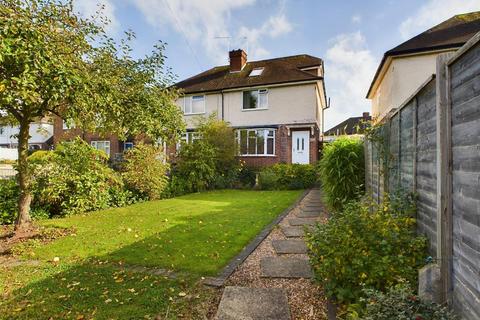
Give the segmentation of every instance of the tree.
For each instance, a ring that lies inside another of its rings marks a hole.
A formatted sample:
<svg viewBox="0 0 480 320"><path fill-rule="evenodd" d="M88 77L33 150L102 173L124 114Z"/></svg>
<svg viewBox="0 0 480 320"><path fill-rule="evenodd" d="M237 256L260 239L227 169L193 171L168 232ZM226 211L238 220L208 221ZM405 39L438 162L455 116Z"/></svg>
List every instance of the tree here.
<svg viewBox="0 0 480 320"><path fill-rule="evenodd" d="M185 126L180 112L174 102L179 93L169 86L173 79L170 69L165 68L164 42L157 44L151 54L141 59L132 59L130 43L135 34L127 31L125 39L117 43L106 35L101 15L87 19L79 17L74 11L72 1L38 0L1 0L0 5L0 122L19 125L18 144L18 182L20 190L18 205L19 210L15 228L17 232L26 229L30 226L29 210L32 197L30 189L31 181L30 166L27 158L30 124L36 120L58 116L86 131L100 133L113 133L123 137L143 134L153 139L176 139Z"/></svg>

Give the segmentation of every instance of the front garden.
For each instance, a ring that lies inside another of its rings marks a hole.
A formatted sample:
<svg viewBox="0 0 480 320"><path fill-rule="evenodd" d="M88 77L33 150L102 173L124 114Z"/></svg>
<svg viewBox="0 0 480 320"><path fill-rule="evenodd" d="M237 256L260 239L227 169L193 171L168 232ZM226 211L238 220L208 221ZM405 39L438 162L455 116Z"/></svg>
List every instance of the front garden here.
<svg viewBox="0 0 480 320"><path fill-rule="evenodd" d="M209 312L205 304L211 298L212 292L198 284L202 277L216 274L233 257L266 225L299 197L301 191L265 191L223 190L188 195L172 199L140 203L122 208L117 208L40 222L44 234L57 234L52 230L63 230L65 235L53 241L48 239L32 240L16 245L13 249L14 256L26 263L13 267L2 266L0 286L3 294L0 310L3 319L45 319L54 318L89 319L155 318L156 314L172 320L182 316L188 319L200 318L203 312ZM141 272L134 272L140 267L147 267ZM29 265L33 261L38 261L39 265ZM168 272L173 272L174 278L167 276Z"/></svg>

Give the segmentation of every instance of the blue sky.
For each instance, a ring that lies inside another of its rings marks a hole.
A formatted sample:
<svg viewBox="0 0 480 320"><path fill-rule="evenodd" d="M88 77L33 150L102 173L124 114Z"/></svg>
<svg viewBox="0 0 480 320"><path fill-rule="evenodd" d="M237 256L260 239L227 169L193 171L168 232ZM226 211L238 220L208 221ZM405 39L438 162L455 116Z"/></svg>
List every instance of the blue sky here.
<svg viewBox="0 0 480 320"><path fill-rule="evenodd" d="M167 63L178 76L179 81L214 66L228 63L228 48L242 48L247 51L249 61L304 53L320 57L325 60L325 78L327 94L331 99L331 107L325 114L325 130L350 116L359 116L364 111L370 111L370 102L364 98L376 68L384 52L411 37L456 14L480 10L480 0L382 0L345 1L301 0L76 0L76 6L81 13L88 16L95 12L99 3L104 4L104 14L112 20L107 30L114 37L120 37L124 30L131 29L138 35L133 45L135 56L141 56L149 52L157 40L167 41Z"/></svg>

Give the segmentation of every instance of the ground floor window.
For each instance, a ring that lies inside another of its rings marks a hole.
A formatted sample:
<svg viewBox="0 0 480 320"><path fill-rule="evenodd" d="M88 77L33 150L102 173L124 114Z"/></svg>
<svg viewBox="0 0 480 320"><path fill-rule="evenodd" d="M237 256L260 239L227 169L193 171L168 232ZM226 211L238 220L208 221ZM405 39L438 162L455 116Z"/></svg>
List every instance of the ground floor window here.
<svg viewBox="0 0 480 320"><path fill-rule="evenodd" d="M237 142L239 146L240 155L255 155L259 156L268 155L275 155L275 129L238 129L237 132Z"/></svg>
<svg viewBox="0 0 480 320"><path fill-rule="evenodd" d="M110 155L110 141L91 141L91 146L96 149L104 151L107 155Z"/></svg>
<svg viewBox="0 0 480 320"><path fill-rule="evenodd" d="M132 142L124 142L124 151L129 151L127 150L133 149L134 145L134 143Z"/></svg>

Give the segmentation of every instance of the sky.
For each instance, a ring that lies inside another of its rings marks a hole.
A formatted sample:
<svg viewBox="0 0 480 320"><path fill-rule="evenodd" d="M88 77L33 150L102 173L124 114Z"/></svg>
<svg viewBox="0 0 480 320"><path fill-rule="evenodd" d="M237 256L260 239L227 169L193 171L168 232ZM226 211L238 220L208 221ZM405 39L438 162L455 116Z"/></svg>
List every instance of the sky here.
<svg viewBox="0 0 480 320"><path fill-rule="evenodd" d="M241 48L247 51L249 61L301 54L308 54L322 58L325 63L325 83L328 96L331 102L330 107L325 113L325 130L350 117L359 116L364 112L371 110L370 101L365 98L370 83L384 52L456 14L480 10L480 0L345 0L341 1L309 0L76 0L75 6L82 16L90 16L96 12L100 3L103 7L103 13L111 21L105 28L111 36L118 39L122 37L125 30L135 31L136 37L132 45L134 56L141 57L150 52L154 44L161 40L167 43L167 64L181 80L197 74L214 66L228 64L228 50Z"/></svg>

